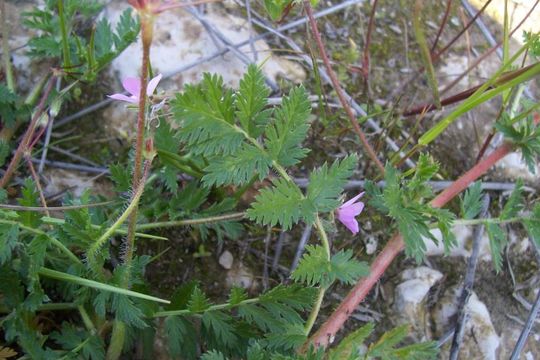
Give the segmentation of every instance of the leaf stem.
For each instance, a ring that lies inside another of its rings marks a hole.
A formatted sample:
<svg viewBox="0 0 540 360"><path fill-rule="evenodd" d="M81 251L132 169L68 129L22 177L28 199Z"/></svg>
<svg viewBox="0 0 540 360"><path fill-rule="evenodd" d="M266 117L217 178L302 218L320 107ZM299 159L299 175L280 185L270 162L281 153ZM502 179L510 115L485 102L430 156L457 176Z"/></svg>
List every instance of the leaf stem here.
<svg viewBox="0 0 540 360"><path fill-rule="evenodd" d="M261 299L257 298L253 298L244 300L236 304L232 305L228 303L213 305L208 308L204 310L204 312L211 311L230 309L243 305L257 303ZM182 309L180 310L159 311L153 314L153 318L173 316L180 316L195 315L199 314L188 309Z"/></svg>
<svg viewBox="0 0 540 360"><path fill-rule="evenodd" d="M197 225L210 223L222 221L226 221L239 220L245 218L245 212L239 212L209 217L194 219L179 220L173 221L156 222L144 224L137 225L136 230L147 230L159 228L165 228L182 226Z"/></svg>
<svg viewBox="0 0 540 360"><path fill-rule="evenodd" d="M318 294L305 326L305 331L306 337L310 333L312 329L320 311L322 304L327 288L323 286L319 286ZM323 247L326 253L327 259L330 262L331 258L330 246L326 232L318 214L316 216L315 224Z"/></svg>
<svg viewBox="0 0 540 360"><path fill-rule="evenodd" d="M67 32L65 16L63 0L57 0L58 8L58 12L62 39L63 59L63 68L71 68L70 48L69 50L68 36Z"/></svg>

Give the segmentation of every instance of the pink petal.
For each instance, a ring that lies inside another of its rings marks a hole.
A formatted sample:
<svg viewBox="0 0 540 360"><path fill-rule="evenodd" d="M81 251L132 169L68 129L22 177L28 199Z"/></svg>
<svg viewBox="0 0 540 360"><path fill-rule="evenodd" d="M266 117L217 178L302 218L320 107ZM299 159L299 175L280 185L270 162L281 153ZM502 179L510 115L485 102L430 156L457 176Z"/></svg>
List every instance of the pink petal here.
<svg viewBox="0 0 540 360"><path fill-rule="evenodd" d="M341 207L341 208L349 206L355 202L357 200L364 195L365 192L363 192L361 193L344 203Z"/></svg>
<svg viewBox="0 0 540 360"><path fill-rule="evenodd" d="M162 74L158 74L158 75L149 81L147 87L147 96L151 96L154 92L156 88L162 77Z"/></svg>
<svg viewBox="0 0 540 360"><path fill-rule="evenodd" d="M131 94L137 97L139 97L141 88L140 80L141 79L137 78L128 77L123 80L122 84L125 90L129 92Z"/></svg>
<svg viewBox="0 0 540 360"><path fill-rule="evenodd" d="M347 217L354 217L360 214L362 211L364 207L364 203L362 202L358 202L360 203L353 204L347 207L342 207L338 210L340 210L340 214Z"/></svg>
<svg viewBox="0 0 540 360"><path fill-rule="evenodd" d="M108 95L108 97L112 98L112 99L124 101L137 104L136 103L138 102L138 98L134 96L129 97L123 94L115 94L111 95Z"/></svg>
<svg viewBox="0 0 540 360"><path fill-rule="evenodd" d="M346 227L353 233L351 234L357 234L359 231L359 225L355 218L353 217L338 217L338 220Z"/></svg>

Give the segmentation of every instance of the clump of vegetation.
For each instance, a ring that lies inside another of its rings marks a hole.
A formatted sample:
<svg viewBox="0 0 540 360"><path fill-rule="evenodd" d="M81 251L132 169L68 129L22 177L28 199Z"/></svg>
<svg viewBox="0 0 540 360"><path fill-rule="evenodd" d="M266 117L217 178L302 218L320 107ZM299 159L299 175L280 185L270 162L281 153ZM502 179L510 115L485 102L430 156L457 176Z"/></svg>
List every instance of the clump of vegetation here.
<svg viewBox="0 0 540 360"><path fill-rule="evenodd" d="M6 84L0 84L2 127L1 159L7 166L0 181L0 322L6 348L0 348L0 354L20 354L33 359L118 359L124 354L131 359L136 344L144 341L144 351L150 352L159 327L163 324L170 357L192 359L433 359L439 354L437 342L408 343L408 326L401 326L374 337L375 324L368 323L330 347L339 329L401 250L420 263L424 259L427 241L437 241L431 230L440 229L445 250L454 246L453 224L486 224L495 270L502 270L502 255L507 239L500 225L507 223L521 223L540 247L540 205L525 214L520 181L497 217L479 219L482 194L479 182L469 187L457 212L443 207L512 150L519 150L532 171L540 151L540 131L533 115L539 104L519 101L520 92L512 92L540 72L540 63L506 74L519 55L528 51L538 56L538 35L530 34L520 52L505 61L495 76L473 91L453 111L420 136L414 144L389 155L384 167L360 128L327 58L311 7L317 2L263 1L271 20L283 20L292 9L304 8L330 80L366 152L386 182L383 190L374 179L366 179L365 203L359 201L362 193L344 202L344 187L358 168L360 154L353 153L306 170L308 183L303 190L291 174L301 165L311 150L305 146L313 117L307 87L295 86L275 106L268 102L271 94L260 66L249 65L237 90L227 87L219 75L206 74L200 83L186 85L183 91L169 97L155 96L162 76L153 74L149 56L153 40L154 20L161 12L187 4L155 1L129 1L136 13L125 11L114 31L106 19L96 21L88 31L76 31L81 17L92 22L102 6L95 1L47 1L46 8L25 14L25 25L41 32L28 43L30 56L50 59L55 66L25 101L18 92L4 45ZM49 206L30 156L48 127L47 120L59 114L78 82L94 82L105 67L139 36L142 41L141 78L124 79L123 85L128 94L110 94L111 99L128 102L137 115L135 146L128 162L109 167L117 198L104 199L89 190L79 197L65 196L60 207ZM202 236L227 241L244 237L245 227L289 230L301 222L316 228L319 243L306 245L305 253L287 281L257 295L233 286L224 302L217 303L204 292L204 284L194 281L181 282L171 298L158 297L145 275L148 265L161 259L137 251L138 241L165 239L153 230L187 225L196 228ZM495 97L504 97L504 108L493 128L505 136L505 142L437 196L428 184L440 171L428 147L458 117ZM388 235L394 234L371 266L356 258L353 249L333 250L329 235L345 228L356 235L360 230L357 218L366 206L389 221ZM339 307L321 325L320 310L329 289L336 283L355 286ZM438 109L445 100L439 98L431 66L427 66L435 105L423 107L423 112ZM420 21L414 23L426 64L432 62ZM402 171L400 153L416 160L416 167ZM13 183L20 163L27 165L29 176ZM263 185L247 205L241 198L257 184ZM18 144L10 144L11 136L23 127L27 127ZM122 239L120 248L114 246L112 239ZM42 318L49 317L54 326L47 326Z"/></svg>

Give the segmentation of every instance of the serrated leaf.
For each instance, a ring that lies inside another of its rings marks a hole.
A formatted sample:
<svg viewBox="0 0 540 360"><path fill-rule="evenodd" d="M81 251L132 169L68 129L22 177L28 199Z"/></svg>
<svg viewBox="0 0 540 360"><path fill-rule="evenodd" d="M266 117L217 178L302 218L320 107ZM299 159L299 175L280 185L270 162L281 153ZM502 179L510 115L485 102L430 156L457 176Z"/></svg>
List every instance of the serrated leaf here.
<svg viewBox="0 0 540 360"><path fill-rule="evenodd" d="M480 213L482 206L482 191L480 182L475 182L466 191L461 203L461 212L464 219L472 219L476 217Z"/></svg>
<svg viewBox="0 0 540 360"><path fill-rule="evenodd" d="M207 298L200 288L196 286L191 294L190 300L189 300L188 304L188 308L190 311L195 313L202 312L209 308L210 304Z"/></svg>
<svg viewBox="0 0 540 360"><path fill-rule="evenodd" d="M229 298L229 303L232 307L233 306L240 304L240 303L248 298L246 291L243 287L233 286L230 293Z"/></svg>
<svg viewBox="0 0 540 360"><path fill-rule="evenodd" d="M229 348L233 348L239 339L235 333L234 325L232 325L233 319L230 315L220 311L206 311L202 316L203 331L208 335L209 335L222 347ZM212 342L208 338L206 340Z"/></svg>
<svg viewBox="0 0 540 360"><path fill-rule="evenodd" d="M505 246L507 242L506 235L498 224L490 223L486 223L486 229L489 239L492 258L493 263L496 270L498 273L502 268L502 253Z"/></svg>
<svg viewBox="0 0 540 360"><path fill-rule="evenodd" d="M519 211L523 208L522 190L523 186L523 181L520 179L518 179L515 184L515 188L508 199L504 206L500 216L500 220L507 220L516 216Z"/></svg>
<svg viewBox="0 0 540 360"><path fill-rule="evenodd" d="M233 92L224 88L223 79L217 75L204 74L202 83L195 85L186 85L184 92L171 101L171 106L176 120L181 127L178 133L179 139L186 144L192 153L206 155L233 154L240 148L245 137L245 133L234 124Z"/></svg>
<svg viewBox="0 0 540 360"><path fill-rule="evenodd" d="M265 108L267 104L267 98L270 94L270 90L265 84L264 76L259 68L254 64L249 65L246 73L240 81L240 86L235 98L236 114L242 127L252 138L256 138L261 135L270 118L271 110Z"/></svg>
<svg viewBox="0 0 540 360"><path fill-rule="evenodd" d="M337 280L346 284L353 284L359 277L369 273L367 265L351 258L353 254L351 250L341 251L332 256L329 261L324 247L308 245L306 248L306 253L300 261L297 267L291 275L292 279L298 282L304 282L311 286L319 285L326 288Z"/></svg>
<svg viewBox="0 0 540 360"><path fill-rule="evenodd" d="M283 97L282 105L274 110L275 121L266 129L266 143L270 156L279 164L285 167L291 166L296 164L307 155L308 150L301 147L301 143L305 139L309 125L308 121L311 110L311 106L305 89L301 86L291 89L288 96Z"/></svg>
<svg viewBox="0 0 540 360"><path fill-rule="evenodd" d="M306 199L296 185L283 179L277 179L273 181L273 187L261 189L247 213L248 218L255 221L260 224L274 226L279 223L285 230L289 229L300 220L304 220L307 223L313 223L316 210L312 202Z"/></svg>
<svg viewBox="0 0 540 360"><path fill-rule="evenodd" d="M336 160L330 167L325 163L322 167L315 169L310 175L310 179L307 191L307 198L312 202L319 212L326 212L334 210L339 205L338 196L343 191L343 187L346 183L347 179L351 176L358 160L356 155L350 155L340 161Z"/></svg>
<svg viewBox="0 0 540 360"><path fill-rule="evenodd" d="M540 205L538 202L534 207L530 219L525 219L523 222L529 234L532 238L538 248L540 248Z"/></svg>
<svg viewBox="0 0 540 360"><path fill-rule="evenodd" d="M374 323L368 323L350 334L344 339L339 343L337 347L330 350L329 355L329 360L353 360L358 358L358 348L363 345L364 340L373 332L374 328Z"/></svg>
<svg viewBox="0 0 540 360"><path fill-rule="evenodd" d="M272 349L281 350L285 350L285 351L299 348L307 339L307 337L303 324L291 324L284 329L280 332L267 334L266 339L268 342L268 347Z"/></svg>
<svg viewBox="0 0 540 360"><path fill-rule="evenodd" d="M249 144L244 144L241 149L231 156L213 158L208 166L203 170L207 173L202 178L203 183L209 187L213 185L219 186L233 184L238 185L242 185L250 181L252 177L256 176L259 180L263 180L268 174L272 161L265 152L254 146Z"/></svg>
<svg viewBox="0 0 540 360"><path fill-rule="evenodd" d="M415 172L412 178L409 183L409 185L413 190L419 186L424 186L426 182L430 180L438 171L439 165L435 162L429 156L425 154L421 154L419 157Z"/></svg>
<svg viewBox="0 0 540 360"><path fill-rule="evenodd" d="M140 329L144 328L148 326L144 320L145 316L143 312L138 308L128 296L119 294L113 294L112 296L111 309L116 315L119 320L127 324L135 327Z"/></svg>
<svg viewBox="0 0 540 360"><path fill-rule="evenodd" d="M168 341L168 347L170 356L175 358L180 356L186 359L196 359L197 355L197 340L196 336L197 332L192 323L187 319L177 316L170 316L165 319L165 329Z"/></svg>
<svg viewBox="0 0 540 360"><path fill-rule="evenodd" d="M12 252L18 244L19 228L17 224L13 225L7 224L0 224L0 265L2 265L8 261L11 257Z"/></svg>
<svg viewBox="0 0 540 360"><path fill-rule="evenodd" d="M22 197L18 199L19 205L26 206L40 206L39 197L35 184L30 178L24 180L24 184L21 190ZM31 227L38 227L40 220L41 215L37 212L29 211L18 211L19 216L22 224Z"/></svg>

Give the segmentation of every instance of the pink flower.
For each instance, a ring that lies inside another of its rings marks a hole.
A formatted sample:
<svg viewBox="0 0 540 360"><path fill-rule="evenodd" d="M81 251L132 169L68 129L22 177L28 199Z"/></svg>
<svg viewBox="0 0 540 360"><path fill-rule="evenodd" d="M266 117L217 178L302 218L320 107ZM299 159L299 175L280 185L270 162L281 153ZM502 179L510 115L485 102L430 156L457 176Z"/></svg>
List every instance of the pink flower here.
<svg viewBox="0 0 540 360"><path fill-rule="evenodd" d="M362 192L345 203L339 207L336 211L338 220L354 234L358 233L359 227L357 220L354 218L357 216L363 211L364 207L364 202L356 202L359 198L363 196L364 192Z"/></svg>
<svg viewBox="0 0 540 360"><path fill-rule="evenodd" d="M123 86L126 91L131 94L131 96L127 96L123 94L119 93L107 96L110 98L136 104L139 102L139 97L141 89L141 80L138 78L133 78L125 78L122 83ZM148 82L146 91L147 97L153 94L156 88L162 77L162 74L159 74Z"/></svg>

